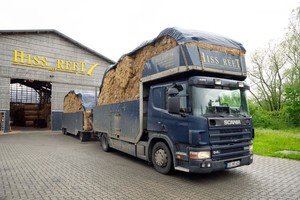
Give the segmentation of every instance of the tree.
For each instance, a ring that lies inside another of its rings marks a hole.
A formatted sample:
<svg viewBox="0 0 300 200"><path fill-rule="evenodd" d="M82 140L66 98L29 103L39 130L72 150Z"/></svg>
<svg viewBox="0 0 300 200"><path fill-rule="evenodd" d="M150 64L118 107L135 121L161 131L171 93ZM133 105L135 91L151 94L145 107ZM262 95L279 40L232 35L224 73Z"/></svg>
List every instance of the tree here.
<svg viewBox="0 0 300 200"><path fill-rule="evenodd" d="M294 123L295 125L299 125L300 117L300 6L298 8L292 11L289 21L288 30L282 42L278 43L270 43L268 47L262 50L258 50L252 55L251 60L252 68L249 72L249 78L254 83L251 92L256 102L252 105L252 111L258 120L257 123L271 126L268 120L269 118L276 119L281 119L282 123L286 118L288 114L289 118L289 121ZM255 106L257 103L260 107L258 110Z"/></svg>
<svg viewBox="0 0 300 200"><path fill-rule="evenodd" d="M284 100L283 93L284 76L283 75L285 71L284 67L286 63L286 58L284 52L283 54L284 49L279 45L274 43L270 43L268 47L262 50L258 50L253 54L251 58L252 68L249 72L249 76L251 80L254 84L255 89L250 91L256 100L257 103L264 109L270 111L279 111L282 109Z"/></svg>
<svg viewBox="0 0 300 200"><path fill-rule="evenodd" d="M288 31L282 44L288 62L289 68L286 73L287 80L285 84L284 94L286 98L285 109L286 112L289 116L293 124L299 125L300 115L300 57L300 7L299 7L293 11L289 21Z"/></svg>
<svg viewBox="0 0 300 200"><path fill-rule="evenodd" d="M286 32L285 40L281 43L284 48L286 57L287 57L290 68L287 72L288 78L289 78L288 83L291 84L296 83L294 82L299 82L300 72L300 7L299 7L293 11L291 15L287 34Z"/></svg>

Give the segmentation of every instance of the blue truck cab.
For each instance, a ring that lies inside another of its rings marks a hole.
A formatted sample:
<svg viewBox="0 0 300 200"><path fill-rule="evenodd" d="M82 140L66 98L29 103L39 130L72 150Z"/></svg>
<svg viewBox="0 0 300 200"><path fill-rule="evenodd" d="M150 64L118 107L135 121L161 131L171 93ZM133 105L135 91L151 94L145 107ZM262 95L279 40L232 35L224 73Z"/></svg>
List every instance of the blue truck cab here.
<svg viewBox="0 0 300 200"><path fill-rule="evenodd" d="M209 173L215 171L223 170L251 164L253 160L252 143L254 136L254 131L251 118L249 114L246 95L249 85L244 81L246 77L246 68L244 56L245 50L241 44L223 37L209 34L171 28L163 31L156 39L166 35L170 36L176 39L179 45L165 52L146 61L140 83L139 99L125 102L96 106L93 110L93 127L99 136L103 150L107 151L111 148L117 149L139 158L149 161L157 171L163 174L167 174L174 169L181 171L195 173ZM201 45L192 45L188 42L201 43Z"/></svg>
<svg viewBox="0 0 300 200"><path fill-rule="evenodd" d="M190 172L204 173L231 168L244 165L249 165L253 161L252 150L252 145L251 141L253 137L252 130L252 124L247 105L246 92L249 88L244 82L211 77L195 76L175 82L151 86L149 97L147 128L150 141L157 138L164 138L170 149L175 169ZM161 151L157 155L154 153L157 158L152 158L154 166L160 171L164 171L161 166L164 166L167 161L167 152Z"/></svg>

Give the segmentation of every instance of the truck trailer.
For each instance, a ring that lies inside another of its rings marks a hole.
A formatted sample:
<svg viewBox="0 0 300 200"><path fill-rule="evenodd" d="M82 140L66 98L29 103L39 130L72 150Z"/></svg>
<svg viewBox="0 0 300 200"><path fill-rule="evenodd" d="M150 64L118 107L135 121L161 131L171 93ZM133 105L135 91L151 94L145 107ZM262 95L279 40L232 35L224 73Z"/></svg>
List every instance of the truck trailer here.
<svg viewBox="0 0 300 200"><path fill-rule="evenodd" d="M98 135L93 130L91 119L91 110L96 104L96 96L94 91L71 90L65 95L64 100L64 112L62 116L62 134L66 135L70 134L76 136L83 142L88 141L95 138L98 139Z"/></svg>

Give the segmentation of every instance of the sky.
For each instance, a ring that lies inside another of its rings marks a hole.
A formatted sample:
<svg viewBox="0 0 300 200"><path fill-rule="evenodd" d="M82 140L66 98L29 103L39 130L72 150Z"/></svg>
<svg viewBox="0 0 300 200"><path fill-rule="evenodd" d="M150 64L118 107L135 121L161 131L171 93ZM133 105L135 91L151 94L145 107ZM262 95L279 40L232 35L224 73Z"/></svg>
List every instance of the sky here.
<svg viewBox="0 0 300 200"><path fill-rule="evenodd" d="M300 0L187 0L183 1L175 0L88 0L81 1L59 0L15 0L2 2L0 16L0 30L9 30L46 29L55 29L82 44L94 50L112 60L117 61L122 55L131 51L144 41L153 39L164 29L170 27L176 27L215 33L235 40L243 44L247 51L247 55L246 59L257 50L266 46L272 40L277 41L284 37L288 25L288 21L292 10L300 6Z"/></svg>

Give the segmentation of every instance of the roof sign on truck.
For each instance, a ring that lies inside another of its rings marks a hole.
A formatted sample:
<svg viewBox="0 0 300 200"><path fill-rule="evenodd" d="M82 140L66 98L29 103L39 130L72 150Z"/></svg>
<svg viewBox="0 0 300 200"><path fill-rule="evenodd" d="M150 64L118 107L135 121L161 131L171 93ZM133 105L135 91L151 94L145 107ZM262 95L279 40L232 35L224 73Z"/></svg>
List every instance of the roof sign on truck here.
<svg viewBox="0 0 300 200"><path fill-rule="evenodd" d="M238 79L246 79L246 66L244 56L236 55L224 52L216 51L193 46L180 45L159 55L152 58L146 62L143 73L143 77L149 76L155 74L174 68L185 66L193 66L193 69L209 72L212 72L226 74L230 74L238 77Z"/></svg>

